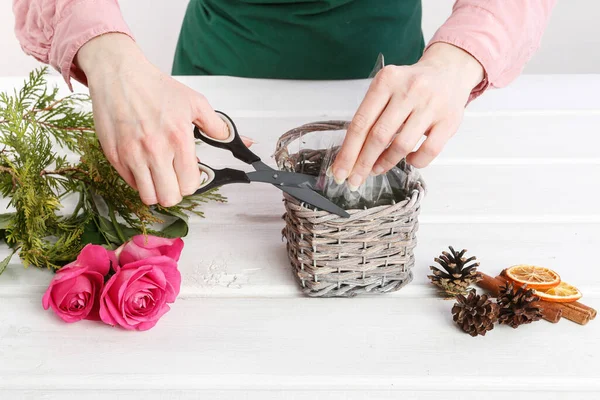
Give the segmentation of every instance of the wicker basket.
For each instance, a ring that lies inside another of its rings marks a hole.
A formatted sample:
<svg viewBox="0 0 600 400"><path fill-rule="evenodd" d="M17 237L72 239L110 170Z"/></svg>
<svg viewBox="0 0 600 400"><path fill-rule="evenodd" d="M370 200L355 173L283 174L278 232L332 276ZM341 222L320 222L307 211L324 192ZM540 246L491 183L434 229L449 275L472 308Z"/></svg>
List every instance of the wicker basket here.
<svg viewBox="0 0 600 400"><path fill-rule="evenodd" d="M425 183L419 178L412 181L411 186L404 188L408 194L406 198L396 203L362 210L347 210L351 217L345 218L327 212L309 208L284 192L285 213L284 218L286 224L283 232L290 262L303 293L312 297L349 297L361 294L394 292L411 281L419 213L421 201L425 193ZM307 133L319 131L330 131L347 129L348 121L328 121L307 124L289 131L279 139L274 156L280 169L318 175L325 151L305 149L293 154L289 153L289 145ZM408 173L416 173L407 163L401 162L398 166Z"/></svg>

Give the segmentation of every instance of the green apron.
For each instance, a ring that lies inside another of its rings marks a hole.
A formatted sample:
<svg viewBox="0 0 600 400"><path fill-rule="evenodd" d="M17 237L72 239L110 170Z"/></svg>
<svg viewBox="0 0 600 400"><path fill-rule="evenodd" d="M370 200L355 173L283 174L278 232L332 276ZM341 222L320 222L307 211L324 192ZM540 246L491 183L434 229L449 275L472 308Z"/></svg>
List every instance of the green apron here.
<svg viewBox="0 0 600 400"><path fill-rule="evenodd" d="M374 66L379 53L383 54L386 64L404 65L416 63L423 52L424 42L421 26L421 0L190 0L179 37L172 71L173 75L222 75L244 77L284 79L360 79L368 77Z"/></svg>

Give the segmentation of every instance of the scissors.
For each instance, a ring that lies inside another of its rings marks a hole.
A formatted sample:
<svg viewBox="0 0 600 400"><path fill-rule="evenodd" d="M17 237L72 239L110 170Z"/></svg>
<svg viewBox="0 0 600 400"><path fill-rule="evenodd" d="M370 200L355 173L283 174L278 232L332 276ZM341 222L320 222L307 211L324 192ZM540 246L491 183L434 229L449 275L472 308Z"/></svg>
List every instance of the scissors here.
<svg viewBox="0 0 600 400"><path fill-rule="evenodd" d="M259 182L270 184L291 195L300 201L320 209L346 218L350 216L346 211L319 194L314 189L317 183L317 177L298 173L276 170L268 166L244 144L232 119L223 112L215 111L227 125L229 132L229 138L222 140L215 139L209 137L197 127L193 128L195 138L201 140L209 145L230 151L235 158L253 167L255 171L249 172L227 168L219 170L202 163L198 163L198 167L207 177L195 194L200 194L227 184Z"/></svg>

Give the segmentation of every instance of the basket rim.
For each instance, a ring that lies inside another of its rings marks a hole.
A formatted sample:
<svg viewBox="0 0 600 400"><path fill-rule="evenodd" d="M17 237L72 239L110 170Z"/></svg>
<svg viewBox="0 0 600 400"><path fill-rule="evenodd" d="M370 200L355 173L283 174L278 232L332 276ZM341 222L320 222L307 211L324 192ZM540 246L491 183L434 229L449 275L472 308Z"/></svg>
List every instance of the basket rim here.
<svg viewBox="0 0 600 400"><path fill-rule="evenodd" d="M281 135L278 139L273 157L277 164L278 168L282 169L287 161L293 153L289 152L288 145L294 141L300 139L307 134L330 130L342 130L348 128L350 121L344 120L323 120L306 123L291 129ZM366 211L373 213L392 207L397 207L398 204L405 203L404 208L414 207L427 194L427 188L424 180L421 174L418 174L414 187L410 188L411 195L400 202L392 204L377 206L366 209L360 209L354 208L346 209L347 213L354 214ZM334 215L328 212L308 207L293 197L284 193L284 198L309 212L313 211L315 216ZM396 165L401 168L415 169L414 167L406 163L404 158ZM336 216L344 220L348 219Z"/></svg>
<svg viewBox="0 0 600 400"><path fill-rule="evenodd" d="M412 189L410 197L407 198L397 203L377 206L369 208L361 209L354 208L345 210L350 214L350 218L345 218L329 212L306 206L305 204L294 197L286 193L283 193L284 199L292 203L301 208L304 212L313 214L305 216L308 218L311 216L318 217L329 216L336 217L330 221L340 221L345 222L350 220L358 214L362 217L395 207L399 210L408 209L412 208L420 204L421 200L425 197L426 189L420 177L416 184L416 188ZM294 213L299 211L290 210Z"/></svg>

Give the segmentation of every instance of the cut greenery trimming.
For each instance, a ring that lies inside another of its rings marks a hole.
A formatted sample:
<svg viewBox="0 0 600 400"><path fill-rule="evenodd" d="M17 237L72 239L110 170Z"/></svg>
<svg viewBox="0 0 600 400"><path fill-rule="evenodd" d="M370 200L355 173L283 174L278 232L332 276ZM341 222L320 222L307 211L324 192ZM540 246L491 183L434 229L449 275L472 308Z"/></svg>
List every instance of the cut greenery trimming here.
<svg viewBox="0 0 600 400"><path fill-rule="evenodd" d="M79 94L59 97L57 88L48 88L46 78L47 68L32 71L22 87L12 93L0 93L0 195L10 199L8 206L12 211L0 215L0 237L12 250L10 255L0 262L1 274L17 251L24 265L57 269L74 260L85 245L90 243L115 248L137 234L150 234L166 237L184 237L188 233L188 214L203 215L199 208L204 203L211 201L225 202L225 198L215 192L189 196L175 207L147 206L141 201L138 193L123 180L105 157L95 133L92 113L84 109L90 102L89 95ZM72 211L64 212L64 200L72 195L78 199Z"/></svg>

